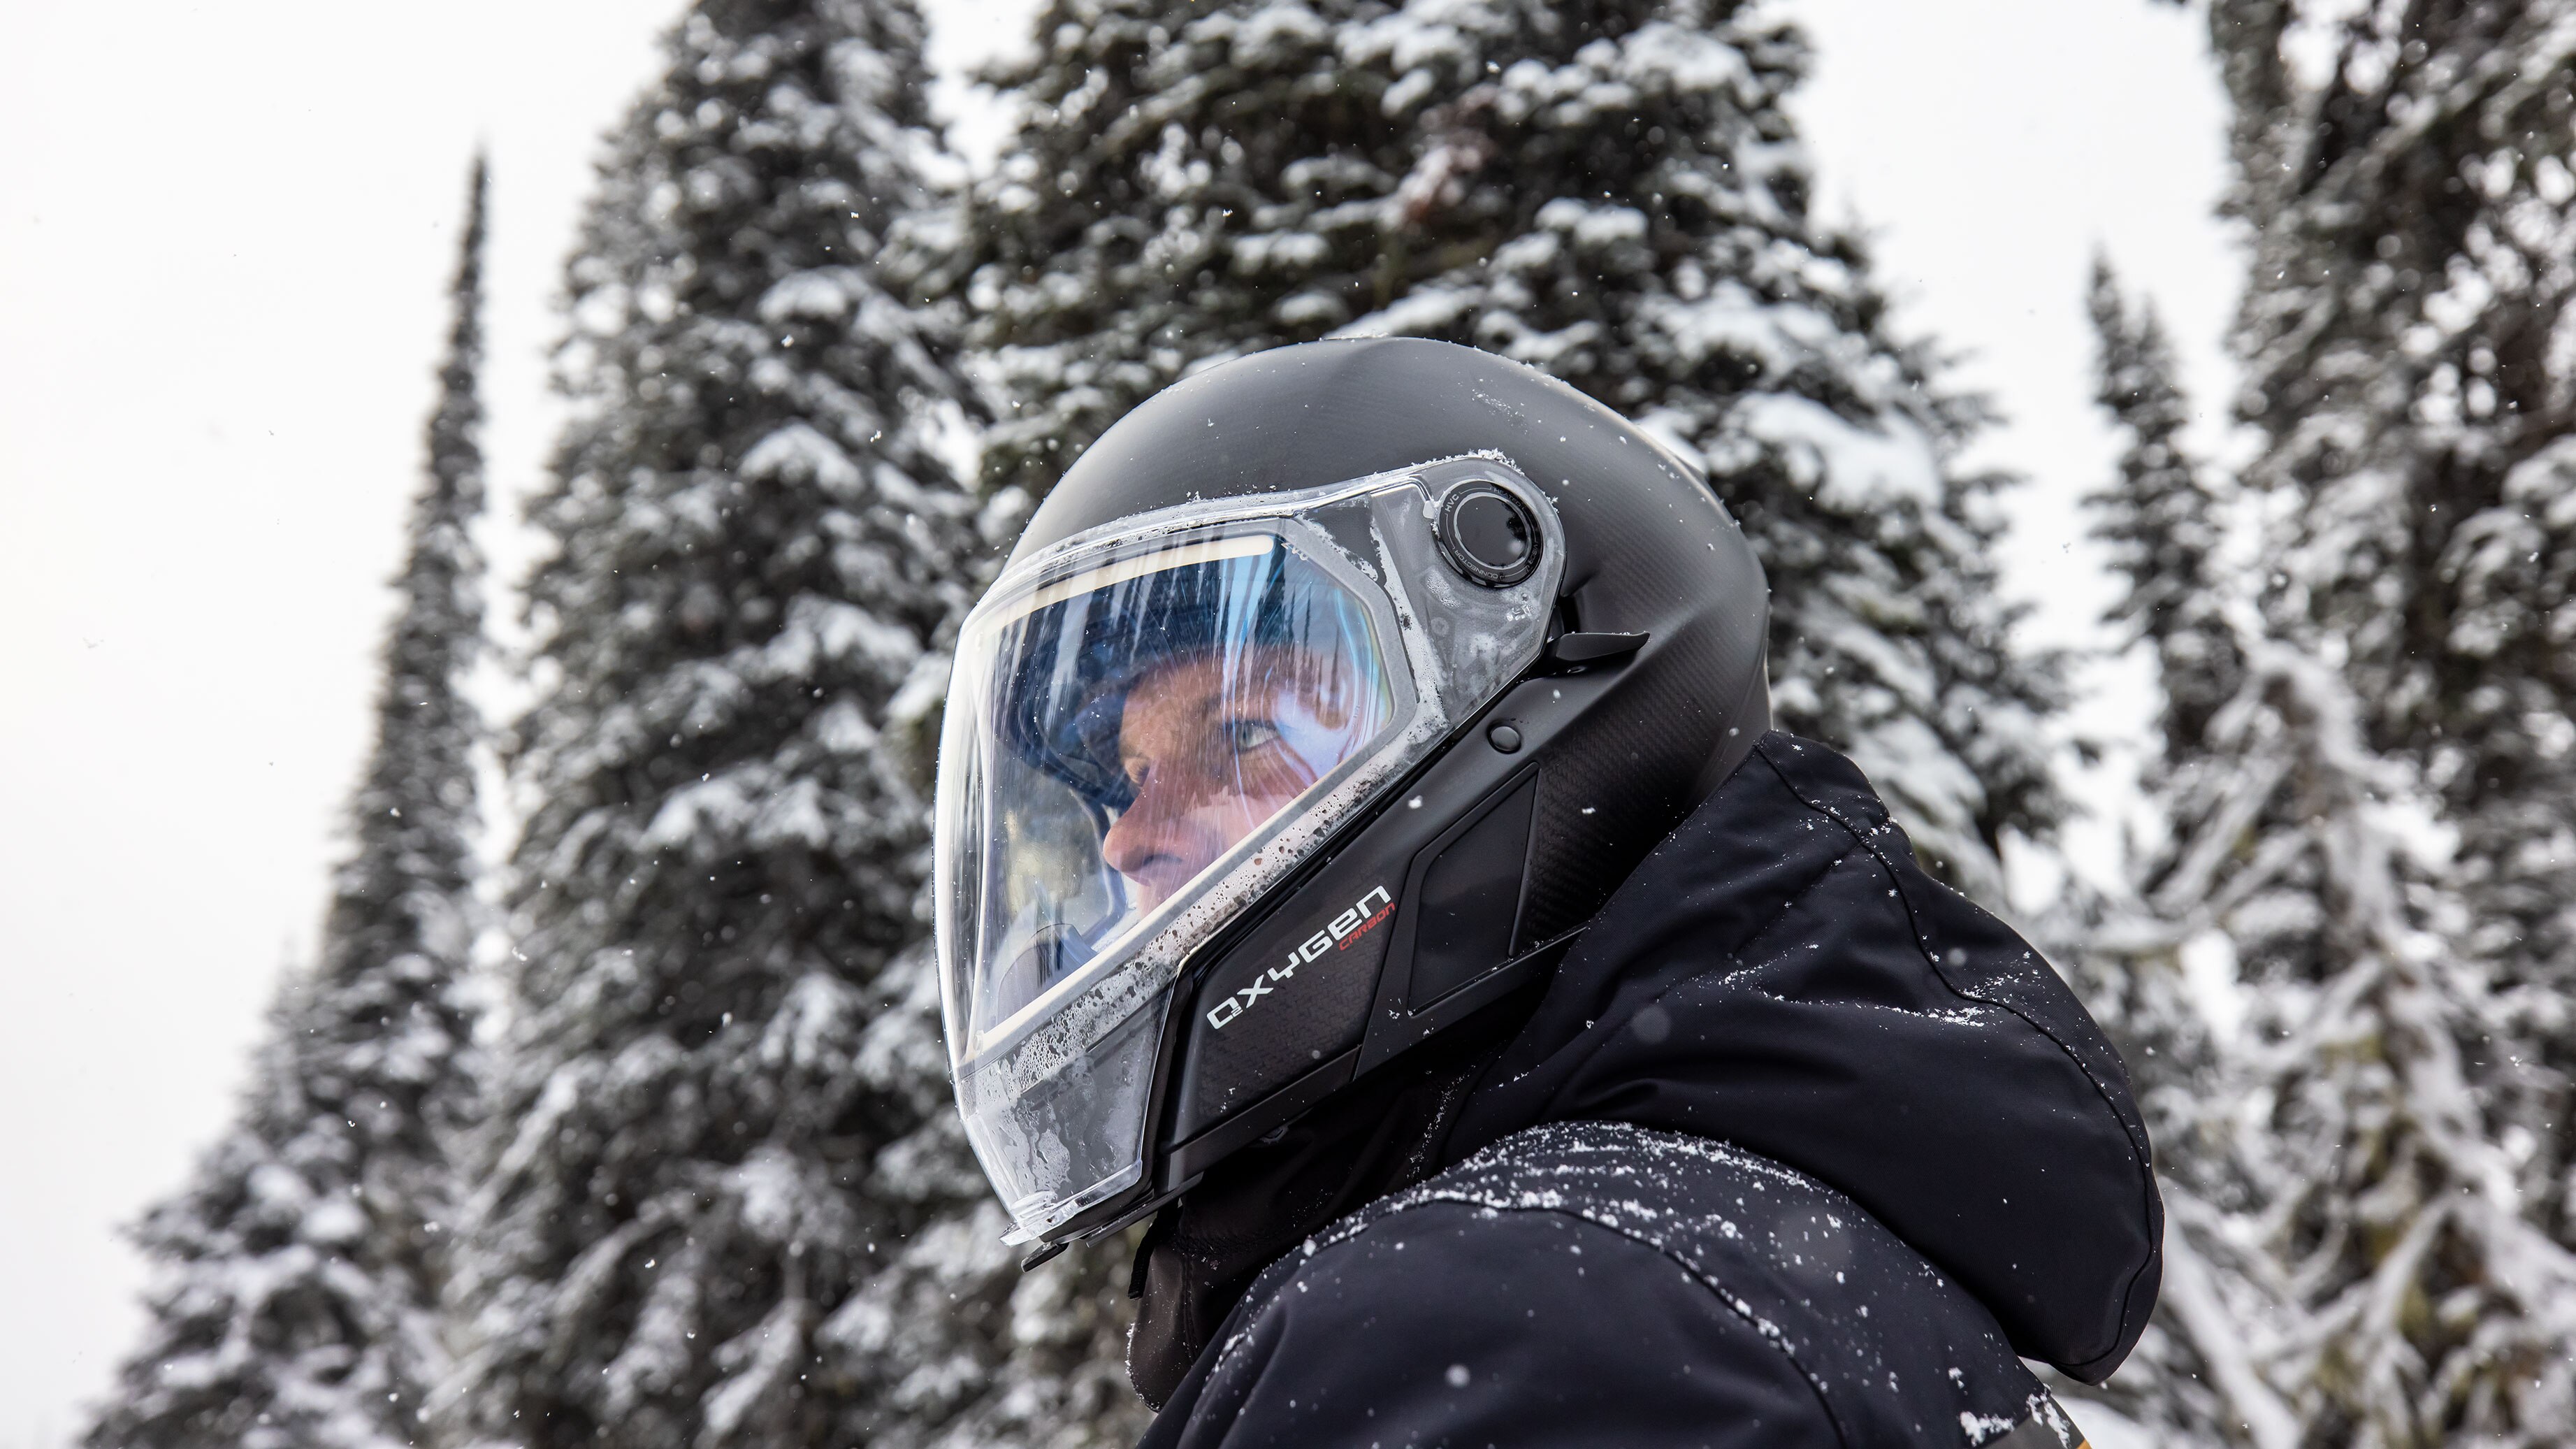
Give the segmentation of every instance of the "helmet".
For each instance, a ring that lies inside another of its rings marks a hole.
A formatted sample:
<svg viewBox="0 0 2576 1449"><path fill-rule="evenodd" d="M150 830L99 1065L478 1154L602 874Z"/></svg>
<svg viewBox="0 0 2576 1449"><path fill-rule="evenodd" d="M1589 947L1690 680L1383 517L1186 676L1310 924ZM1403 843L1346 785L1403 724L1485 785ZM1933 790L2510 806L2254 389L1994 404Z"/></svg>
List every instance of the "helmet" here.
<svg viewBox="0 0 2576 1449"><path fill-rule="evenodd" d="M1213 367L1152 397L1103 435L1038 508L995 584L963 624L943 726L936 808L936 919L946 1033L957 1097L974 1151L1035 1254L1119 1227L1188 1189L1209 1167L1428 1038L1546 973L1620 881L1742 760L1768 725L1765 582L1751 547L1696 470L1646 433L1557 380L1474 349L1410 338L1290 346Z"/></svg>

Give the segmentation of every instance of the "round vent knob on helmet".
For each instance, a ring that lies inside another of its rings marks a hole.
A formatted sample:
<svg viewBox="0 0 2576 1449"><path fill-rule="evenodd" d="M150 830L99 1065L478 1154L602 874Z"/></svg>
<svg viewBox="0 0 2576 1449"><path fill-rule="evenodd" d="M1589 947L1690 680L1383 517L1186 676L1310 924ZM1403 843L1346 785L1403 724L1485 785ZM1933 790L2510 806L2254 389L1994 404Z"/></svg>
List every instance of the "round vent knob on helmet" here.
<svg viewBox="0 0 2576 1449"><path fill-rule="evenodd" d="M1540 533L1528 507L1506 491L1488 484L1468 483L1451 488L1441 504L1435 536L1444 559L1462 575L1486 587L1500 587L1521 582L1537 567Z"/></svg>

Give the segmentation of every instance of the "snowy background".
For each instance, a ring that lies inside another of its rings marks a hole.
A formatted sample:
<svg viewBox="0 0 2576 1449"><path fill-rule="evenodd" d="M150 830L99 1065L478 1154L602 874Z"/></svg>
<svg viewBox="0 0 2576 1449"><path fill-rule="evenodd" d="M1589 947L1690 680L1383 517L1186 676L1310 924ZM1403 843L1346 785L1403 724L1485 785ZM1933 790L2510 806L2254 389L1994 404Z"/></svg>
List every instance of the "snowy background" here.
<svg viewBox="0 0 2576 1449"><path fill-rule="evenodd" d="M655 38L679 0L464 1L430 13L261 1L222 7L18 7L13 83L0 89L0 118L21 141L0 159L0 658L0 969L17 1036L0 1067L0 1383L0 1449L55 1449L133 1341L142 1268L114 1231L173 1185L223 1122L280 966L309 956L340 810L365 742L374 660L419 452L468 157L484 143L495 164L486 448L504 499L535 481L556 422L542 385L560 267L597 138L654 72ZM1830 214L1856 217L1878 236L1880 280L1904 297L1906 327L1968 352L1959 377L1992 393L2009 416L1978 457L2025 474L2007 566L2013 589L2038 605L2032 637L2081 644L2112 592L2074 503L2109 474L2113 445L2094 408L2082 288L2097 245L2167 309L2197 398L2227 397L2217 346L2242 266L2210 212L2223 178L2221 107L2195 16L2133 0L1797 0L1820 58L1799 107ZM1026 0L931 0L935 57L950 77L1019 37ZM2120 743L2145 726L2144 676L2109 666L2073 725ZM952 79L942 91L967 154L989 154L1001 128L972 88ZM2107 814L2120 803L2118 756L2090 788ZM2078 856L2107 861L2108 825L2075 836ZM499 531L487 541L505 575L518 555Z"/></svg>

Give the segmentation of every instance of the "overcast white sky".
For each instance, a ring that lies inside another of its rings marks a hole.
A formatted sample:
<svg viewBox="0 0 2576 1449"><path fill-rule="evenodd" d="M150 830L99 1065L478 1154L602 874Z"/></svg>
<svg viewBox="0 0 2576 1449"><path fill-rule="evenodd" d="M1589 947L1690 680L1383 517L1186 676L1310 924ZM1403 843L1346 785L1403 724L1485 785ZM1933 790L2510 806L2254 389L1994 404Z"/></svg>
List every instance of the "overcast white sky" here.
<svg viewBox="0 0 2576 1449"><path fill-rule="evenodd" d="M309 952L344 795L366 742L375 649L418 461L465 172L478 141L495 162L488 456L505 494L535 479L554 418L541 389L556 278L599 134L653 71L655 37L681 0L470 0L413 8L276 0L99 6L5 0L14 35L1 88L0 357L0 975L13 1026L0 1081L0 1449L55 1449L133 1340L142 1270L113 1231L173 1185L226 1118L280 966ZM1830 210L1868 223L1908 324L1970 354L1960 377L1992 390L2014 419L1982 451L2035 480L2016 497L2013 588L2044 605L2039 632L2080 641L2108 592L2071 503L2106 472L2111 444L2092 412L2081 288L2097 243L2166 304L2204 402L2223 396L2217 349L2238 267L2209 211L2221 179L2220 103L2200 53L2198 18L2135 0L1796 0L1821 56L1802 110ZM1029 0L931 0L939 63L950 69L1018 35ZM2139 694L2118 673L2086 719L2104 732L2135 728Z"/></svg>

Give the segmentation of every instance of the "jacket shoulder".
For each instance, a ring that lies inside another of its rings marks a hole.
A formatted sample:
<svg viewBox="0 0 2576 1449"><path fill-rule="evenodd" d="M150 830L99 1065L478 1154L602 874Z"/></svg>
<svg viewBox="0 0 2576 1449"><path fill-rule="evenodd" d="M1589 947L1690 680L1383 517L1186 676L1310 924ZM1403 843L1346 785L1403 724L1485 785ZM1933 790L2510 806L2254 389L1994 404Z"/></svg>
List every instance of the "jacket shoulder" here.
<svg viewBox="0 0 2576 1449"><path fill-rule="evenodd" d="M1496 1142L1533 1122L1610 1118L1736 1144L1831 1182L1984 1302L2020 1352L2099 1383L2142 1333L2159 1284L2161 1217L2146 1133L2115 1050L2054 969L2008 925L1926 874L1864 774L1832 749L1775 732L1624 884L1558 968L1530 1022L1472 1096L1450 1139L1461 1150Z"/></svg>
<svg viewBox="0 0 2576 1449"><path fill-rule="evenodd" d="M1582 1122L1526 1131L1341 1223L1265 1273L1155 1425L1145 1444L1190 1449L1318 1442L1531 1445L1602 1441L1638 1445L1984 1443L2052 1408L1981 1308L1839 1194L1775 1163L1710 1142L1618 1124Z"/></svg>
<svg viewBox="0 0 2576 1449"><path fill-rule="evenodd" d="M1143 1441L1145 1449L1263 1449L1324 1444L1527 1446L1610 1443L1653 1449L1716 1445L1787 1449L1840 1442L1813 1386L1757 1327L1713 1302L1707 1287L1659 1250L1575 1215L1425 1198L1296 1251L1255 1289L1216 1346L1194 1367Z"/></svg>

